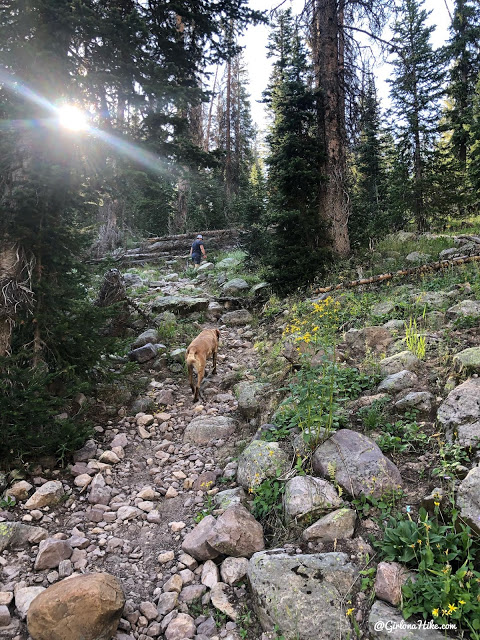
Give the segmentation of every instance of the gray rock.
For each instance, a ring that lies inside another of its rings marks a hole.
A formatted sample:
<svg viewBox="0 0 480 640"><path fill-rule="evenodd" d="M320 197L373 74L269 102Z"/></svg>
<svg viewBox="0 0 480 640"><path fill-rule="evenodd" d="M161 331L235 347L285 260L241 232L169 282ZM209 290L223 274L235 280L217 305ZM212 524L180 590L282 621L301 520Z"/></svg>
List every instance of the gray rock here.
<svg viewBox="0 0 480 640"><path fill-rule="evenodd" d="M480 378L473 378L454 388L448 395L444 402L440 406L437 413L437 419L442 426L446 429L447 438L451 441L456 437L457 442L463 447L479 447L480 437Z"/></svg>
<svg viewBox="0 0 480 640"><path fill-rule="evenodd" d="M460 508L460 512L462 519L478 533L480 533L480 465L470 470L466 477L459 486L457 496L457 504Z"/></svg>
<svg viewBox="0 0 480 640"><path fill-rule="evenodd" d="M237 478L237 482L245 489L249 489L260 485L266 478L278 476L289 468L290 462L288 455L282 451L278 442L270 442L254 440L250 444L241 454L238 461Z"/></svg>
<svg viewBox="0 0 480 640"><path fill-rule="evenodd" d="M395 606L401 605L402 597L402 593L401 588L410 576L408 571L401 564L394 562L380 562L377 567L377 571L375 581L375 593L376 597L389 603Z"/></svg>
<svg viewBox="0 0 480 640"><path fill-rule="evenodd" d="M209 301L207 298L186 296L166 296L162 297L157 297L151 304L152 311L158 313L166 311L171 311L176 314L183 316L185 316L195 312L204 312L208 309Z"/></svg>
<svg viewBox="0 0 480 640"><path fill-rule="evenodd" d="M129 359L138 363L141 364L150 360L154 359L157 355L159 349L158 345L152 343L148 343L138 348L136 348L129 352L128 355Z"/></svg>
<svg viewBox="0 0 480 640"><path fill-rule="evenodd" d="M256 416L259 412L263 403L262 393L270 386L262 383L242 382L235 386L234 390L238 398L238 408L245 419L250 419Z"/></svg>
<svg viewBox="0 0 480 640"><path fill-rule="evenodd" d="M241 505L237 505L226 510L217 520L206 540L211 547L222 554L235 557L251 557L254 553L264 549L265 545L263 534L263 528L259 522L254 518L246 508Z"/></svg>
<svg viewBox="0 0 480 640"><path fill-rule="evenodd" d="M38 586L36 587L24 587L20 588L15 591L15 606L19 614L21 619L24 619L26 616L31 603L37 596L46 590L44 587Z"/></svg>
<svg viewBox="0 0 480 640"><path fill-rule="evenodd" d="M214 501L218 508L224 510L228 509L229 507L244 503L247 499L247 495L242 487L237 487L232 489L228 489L217 493L214 497Z"/></svg>
<svg viewBox="0 0 480 640"><path fill-rule="evenodd" d="M228 438L234 433L237 425L236 421L231 418L223 416L214 416L208 415L195 418L190 422L185 430L183 438L184 442L191 442L200 445L206 445L212 440Z"/></svg>
<svg viewBox="0 0 480 640"><path fill-rule="evenodd" d="M322 518L303 531L302 537L307 541L318 540L323 542L352 538L354 533L356 521L356 512L347 508L342 508L326 515Z"/></svg>
<svg viewBox="0 0 480 640"><path fill-rule="evenodd" d="M17 522L2 522L0 525L0 554L6 549L24 548L27 544L38 544L48 537L48 530L41 527L32 526Z"/></svg>
<svg viewBox="0 0 480 640"><path fill-rule="evenodd" d="M0 628L8 626L11 622L11 618L9 610L7 606L5 605L0 605Z"/></svg>
<svg viewBox="0 0 480 640"><path fill-rule="evenodd" d="M140 334L132 344L131 349L133 350L144 346L148 344L154 344L158 343L159 339L159 335L156 329L152 328L147 330Z"/></svg>
<svg viewBox="0 0 480 640"><path fill-rule="evenodd" d="M242 262L242 258L226 257L216 264L216 267L220 269L227 269L238 265Z"/></svg>
<svg viewBox="0 0 480 640"><path fill-rule="evenodd" d="M378 497L390 490L399 489L402 485L402 480L398 468L387 458L383 454L374 441L364 435L348 429L343 429L338 431L330 438L316 449L313 458L313 470L319 475L330 478L333 469L336 482L349 494L357 496L361 494Z"/></svg>
<svg viewBox="0 0 480 640"><path fill-rule="evenodd" d="M224 311L224 307L219 303L215 301L209 303L207 311L207 320L214 321L218 320Z"/></svg>
<svg viewBox="0 0 480 640"><path fill-rule="evenodd" d="M347 554L339 553L287 555L281 549L257 553L250 559L248 573L255 610L264 631L272 631L276 629L288 638L298 637L304 640L336 640L340 637L346 637L351 630L345 614L344 599L348 593L351 598L356 593L355 580L358 574L357 568L349 562Z"/></svg>
<svg viewBox="0 0 480 640"><path fill-rule="evenodd" d="M404 331L405 327L405 323L403 320L395 319L391 319L382 326L390 331L394 331L396 332L400 331Z"/></svg>
<svg viewBox="0 0 480 640"><path fill-rule="evenodd" d="M215 269L215 265L213 263L209 262L204 262L204 263L200 265L197 269L197 273L203 273L201 272L211 271Z"/></svg>
<svg viewBox="0 0 480 640"><path fill-rule="evenodd" d="M443 250L440 252L439 257L440 260L445 260L467 255L474 249L475 245L467 242L460 247L454 247Z"/></svg>
<svg viewBox="0 0 480 640"><path fill-rule="evenodd" d="M407 261L415 263L425 263L430 261L432 256L431 255L416 251L414 251L407 255L406 258Z"/></svg>
<svg viewBox="0 0 480 640"><path fill-rule="evenodd" d="M426 320L427 324L430 329L437 330L443 328L446 322L446 318L445 314L438 311L431 311L426 314Z"/></svg>
<svg viewBox="0 0 480 640"><path fill-rule="evenodd" d="M414 387L418 382L418 378L415 373L405 369L396 373L389 375L379 384L378 389L379 393L384 391L396 393L402 390Z"/></svg>
<svg viewBox="0 0 480 640"><path fill-rule="evenodd" d="M239 326L247 324L251 322L253 318L251 314L248 310L244 309L239 309L241 310L231 311L226 313L221 316L220 322L228 326Z"/></svg>
<svg viewBox="0 0 480 640"><path fill-rule="evenodd" d="M195 626L194 619L189 615L184 613L180 613L170 622L165 631L165 640L186 640L194 637L196 628Z"/></svg>
<svg viewBox="0 0 480 640"><path fill-rule="evenodd" d="M367 351L373 351L377 353L385 352L393 340L393 337L389 330L381 326L371 326L360 329L350 329L345 335L344 339L349 349L360 356L365 355Z"/></svg>
<svg viewBox="0 0 480 640"><path fill-rule="evenodd" d="M368 620L369 638L372 640L445 640L443 633L438 630L418 628L409 629L408 624L404 619L400 611L380 601L376 601L372 607Z"/></svg>
<svg viewBox="0 0 480 640"><path fill-rule="evenodd" d="M472 300L463 300L449 308L446 312L447 319L452 320L461 318L466 317L480 318L480 301Z"/></svg>
<svg viewBox="0 0 480 640"><path fill-rule="evenodd" d="M97 445L94 440L90 439L85 442L83 447L73 453L73 459L75 463L80 462L86 462L90 459L95 457L97 449Z"/></svg>
<svg viewBox="0 0 480 640"><path fill-rule="evenodd" d="M396 306L393 302L389 301L384 301L374 305L371 310L371 316L386 316L393 312L396 308Z"/></svg>
<svg viewBox="0 0 480 640"><path fill-rule="evenodd" d="M424 391L418 392L411 392L406 395L395 403L395 407L401 410L415 409L424 414L428 414L432 411L432 407L434 399L433 395L430 392Z"/></svg>
<svg viewBox="0 0 480 640"><path fill-rule="evenodd" d="M197 524L192 531L187 534L184 539L182 545L182 549L197 560L203 561L217 557L221 553L209 545L208 540L212 534L216 521L214 517L210 515L208 515Z"/></svg>
<svg viewBox="0 0 480 640"><path fill-rule="evenodd" d="M223 293L227 294L227 295L239 293L241 291L247 290L249 287L248 283L244 279L240 278L235 278L225 283L222 287Z"/></svg>
<svg viewBox="0 0 480 640"><path fill-rule="evenodd" d="M238 617L238 611L232 604L229 597L229 588L226 584L219 582L212 588L210 596L211 596L211 604L218 610L228 616L231 620L235 621Z"/></svg>
<svg viewBox="0 0 480 640"><path fill-rule="evenodd" d="M232 585L244 578L248 570L249 562L246 558L240 557L227 557L222 563L220 567L221 580L227 584Z"/></svg>
<svg viewBox="0 0 480 640"><path fill-rule="evenodd" d="M284 499L286 518L301 518L307 516L312 516L316 513L339 507L342 503L342 501L333 485L323 479L306 476L296 476L287 482L285 488L285 495Z"/></svg>
<svg viewBox="0 0 480 640"><path fill-rule="evenodd" d="M251 292L254 296L258 296L264 293L266 289L268 289L270 285L266 282L261 282L252 286L251 291Z"/></svg>
<svg viewBox="0 0 480 640"><path fill-rule="evenodd" d="M68 559L72 556L73 550L70 544L67 540L60 540L52 538L48 538L40 543L38 552L33 569L40 570L57 568L62 561Z"/></svg>
<svg viewBox="0 0 480 640"><path fill-rule="evenodd" d="M133 286L137 287L139 286L143 286L144 282L142 278L137 274L133 273L128 273L128 272L123 274L122 278L125 283L126 286L129 287Z"/></svg>
<svg viewBox="0 0 480 640"><path fill-rule="evenodd" d="M471 347L473 348L468 348L456 354L453 359L454 364L457 369L462 372L469 373L480 373L480 347Z"/></svg>
<svg viewBox="0 0 480 640"><path fill-rule="evenodd" d="M154 409L155 405L153 398L146 396L138 396L132 404L130 409L130 413L134 415L143 412L147 412Z"/></svg>
<svg viewBox="0 0 480 640"><path fill-rule="evenodd" d="M381 374L387 376L405 370L415 371L421 366L421 362L414 354L407 350L406 350L385 358L380 361L380 368Z"/></svg>
<svg viewBox="0 0 480 640"><path fill-rule="evenodd" d="M169 591L160 595L158 600L157 609L159 615L164 616L171 612L177 605L179 594L175 591Z"/></svg>
<svg viewBox="0 0 480 640"><path fill-rule="evenodd" d="M101 473L97 473L93 479L90 485L90 492L88 498L88 502L91 504L97 504L108 505L111 497L111 488L107 486L103 477Z"/></svg>
<svg viewBox="0 0 480 640"><path fill-rule="evenodd" d="M424 292L411 294L410 299L411 303L417 305L421 308L426 305L428 308L435 309L440 309L451 303L451 298L448 293L441 291L428 291Z"/></svg>

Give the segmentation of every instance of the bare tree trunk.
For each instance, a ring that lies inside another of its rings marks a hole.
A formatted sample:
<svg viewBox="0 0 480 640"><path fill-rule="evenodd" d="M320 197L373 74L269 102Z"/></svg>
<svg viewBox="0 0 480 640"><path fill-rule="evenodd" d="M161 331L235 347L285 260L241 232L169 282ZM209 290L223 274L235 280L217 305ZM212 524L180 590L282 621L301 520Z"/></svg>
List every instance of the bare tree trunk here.
<svg viewBox="0 0 480 640"><path fill-rule="evenodd" d="M336 0L315 0L312 29L313 51L315 55L315 69L317 86L322 91L323 103L320 112L320 139L324 144L325 157L322 168L326 181L320 195L319 214L326 227L326 245L340 256L347 256L350 251L348 231L349 203L346 190L346 146L343 50L343 2L338 6Z"/></svg>
<svg viewBox="0 0 480 640"><path fill-rule="evenodd" d="M231 200L232 188L232 178L231 135L231 62L228 60L227 67L226 115L225 113L226 119L226 139L225 176L225 185L227 200Z"/></svg>
<svg viewBox="0 0 480 640"><path fill-rule="evenodd" d="M212 118L212 114L215 97L216 86L217 82L219 68L219 64L217 64L216 68L211 100L210 101L208 117L207 125L206 134L204 141L204 150L208 152L210 144L210 135Z"/></svg>

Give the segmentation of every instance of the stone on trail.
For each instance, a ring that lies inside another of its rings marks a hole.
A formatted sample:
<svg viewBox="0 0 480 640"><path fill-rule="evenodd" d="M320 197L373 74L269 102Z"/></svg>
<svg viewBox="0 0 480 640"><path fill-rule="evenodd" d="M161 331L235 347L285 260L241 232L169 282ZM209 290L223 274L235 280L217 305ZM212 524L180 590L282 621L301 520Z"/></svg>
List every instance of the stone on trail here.
<svg viewBox="0 0 480 640"><path fill-rule="evenodd" d="M239 310L231 311L224 314L220 317L220 322L228 326L239 326L247 324L251 322L253 318L251 314L248 310L244 309Z"/></svg>
<svg viewBox="0 0 480 640"><path fill-rule="evenodd" d="M11 622L11 618L9 610L7 606L5 605L0 605L0 628L3 627L9 626Z"/></svg>
<svg viewBox="0 0 480 640"><path fill-rule="evenodd" d="M183 640L193 638L196 630L194 620L190 615L183 613L179 613L169 624L165 631L165 640Z"/></svg>
<svg viewBox="0 0 480 640"><path fill-rule="evenodd" d="M410 392L396 402L395 403L395 407L401 410L407 410L414 409L423 414L429 414L432 410L434 397L429 391L420 391L418 392Z"/></svg>
<svg viewBox="0 0 480 640"><path fill-rule="evenodd" d="M46 590L45 587L39 587L23 587L15 590L15 606L19 614L21 619L25 618L32 602L38 596Z"/></svg>
<svg viewBox="0 0 480 640"><path fill-rule="evenodd" d="M53 538L48 538L40 543L38 552L33 569L40 570L56 568L58 567L61 561L68 559L72 556L73 550L70 544L67 540L61 540Z"/></svg>
<svg viewBox="0 0 480 640"><path fill-rule="evenodd" d="M289 468L290 462L288 455L281 449L278 442L269 442L258 440L254 440L249 445L241 454L238 461L237 477L237 481L245 490L259 486L266 478L275 477L280 473L284 472Z"/></svg>
<svg viewBox="0 0 480 640"><path fill-rule="evenodd" d="M110 501L111 495L111 488L107 486L104 478L101 473L97 473L93 479L90 486L90 492L88 498L88 502L91 504L97 504L108 505Z"/></svg>
<svg viewBox="0 0 480 640"><path fill-rule="evenodd" d="M354 533L356 521L356 513L353 509L343 508L328 514L304 530L302 536L307 541L315 540L325 542L352 538Z"/></svg>
<svg viewBox="0 0 480 640"><path fill-rule="evenodd" d="M414 371L418 369L421 364L419 358L409 351L406 350L385 358L380 361L380 371L382 375L388 376L392 374L397 373L406 369Z"/></svg>
<svg viewBox="0 0 480 640"><path fill-rule="evenodd" d="M460 514L462 518L476 533L480 534L480 465L471 469L458 488L457 497L457 505L460 509Z"/></svg>
<svg viewBox="0 0 480 640"><path fill-rule="evenodd" d="M380 601L376 601L373 605L371 609L368 621L369 638L372 640L445 640L445 636L441 631L425 628L408 628L408 624L404 619L400 611Z"/></svg>
<svg viewBox="0 0 480 640"><path fill-rule="evenodd" d="M325 442L316 449L313 458L313 470L319 475L329 478L333 469L336 482L350 495L357 496L361 494L379 497L388 491L400 489L403 483L397 466L383 454L377 444L366 436L348 429L341 429L335 433Z"/></svg>
<svg viewBox="0 0 480 640"><path fill-rule="evenodd" d="M249 289L249 285L244 279L240 278L235 278L230 280L223 285L222 288L223 293L227 295L233 294L233 295L242 291Z"/></svg>
<svg viewBox="0 0 480 640"><path fill-rule="evenodd" d="M210 593L211 602L214 607L229 617L233 621L237 620L239 613L231 603L228 597L228 592L229 586L219 581L212 589Z"/></svg>
<svg viewBox="0 0 480 640"><path fill-rule="evenodd" d="M359 355L364 355L369 351L373 351L378 354L386 351L393 340L393 337L389 330L381 326L370 326L362 329L350 329L345 335L344 339L349 350Z"/></svg>
<svg viewBox="0 0 480 640"><path fill-rule="evenodd" d="M380 562L377 567L377 571L375 581L375 593L376 597L395 606L401 605L402 597L402 585L409 579L409 573L402 564L394 562Z"/></svg>
<svg viewBox="0 0 480 640"><path fill-rule="evenodd" d="M381 381L377 389L380 392L391 392L395 393L415 386L418 382L418 378L415 373L408 370L403 370L390 375Z"/></svg>
<svg viewBox="0 0 480 640"><path fill-rule="evenodd" d="M33 526L17 522L0 522L0 554L6 549L22 548L28 544L38 544L48 537L48 532L45 528Z"/></svg>
<svg viewBox="0 0 480 640"><path fill-rule="evenodd" d="M480 447L480 378L472 378L454 388L440 406L437 412L437 420L446 430L446 436L449 441L455 440L463 447Z"/></svg>
<svg viewBox="0 0 480 640"><path fill-rule="evenodd" d="M209 415L205 416L199 416L191 421L185 430L183 438L184 442L188 442L200 445L205 445L214 440L227 438L231 436L235 431L237 424L235 420L231 418L223 416L214 416Z"/></svg>
<svg viewBox="0 0 480 640"><path fill-rule="evenodd" d="M5 495L15 498L16 502L27 500L30 491L34 486L23 480L14 483L10 488L6 490Z"/></svg>
<svg viewBox="0 0 480 640"><path fill-rule="evenodd" d="M49 481L40 486L25 504L25 507L30 510L35 509L40 509L47 506L53 506L57 504L63 496L65 492L62 483L59 481Z"/></svg>
<svg viewBox="0 0 480 640"><path fill-rule="evenodd" d="M128 358L140 364L144 363L155 358L160 349L160 345L154 344L149 342L141 347L134 349L128 353Z"/></svg>
<svg viewBox="0 0 480 640"><path fill-rule="evenodd" d="M220 570L221 578L224 583L232 585L244 578L248 570L249 562L246 558L240 557L241 558L228 557L221 563Z"/></svg>
<svg viewBox="0 0 480 640"><path fill-rule="evenodd" d="M219 571L217 565L211 560L207 560L204 564L202 569L201 578L201 583L207 587L211 588L219 582Z"/></svg>
<svg viewBox="0 0 480 640"><path fill-rule="evenodd" d="M149 343L154 344L158 343L159 337L158 331L155 329L148 329L138 336L132 344L131 347L132 350L142 347Z"/></svg>
<svg viewBox="0 0 480 640"><path fill-rule="evenodd" d="M465 300L459 302L451 307L446 311L446 315L448 319L453 320L466 317L470 317L478 319L480 318L480 301L472 300Z"/></svg>
<svg viewBox="0 0 480 640"><path fill-rule="evenodd" d="M356 591L355 580L358 575L358 569L350 563L345 553L308 554L289 555L281 549L256 553L249 561L248 576L252 592L254 607L262 627L266 632L276 629L288 638L299 637L303 640L337 640L351 632L350 625L345 615L345 596L353 597Z"/></svg>
<svg viewBox="0 0 480 640"><path fill-rule="evenodd" d="M326 480L309 476L296 476L287 482L285 488L285 512L288 519L300 518L315 514L316 512L329 510L340 506L342 502L335 487Z"/></svg>
<svg viewBox="0 0 480 640"><path fill-rule="evenodd" d="M243 417L247 419L250 419L256 416L260 411L264 402L262 396L262 392L269 387L269 385L260 383L255 383L244 381L235 386L235 392L238 398L238 408Z"/></svg>
<svg viewBox="0 0 480 640"><path fill-rule="evenodd" d="M33 640L103 640L110 640L115 633L125 604L125 599L120 581L115 577L106 573L93 573L68 578L49 587L32 602L28 611L28 630Z"/></svg>
<svg viewBox="0 0 480 640"><path fill-rule="evenodd" d="M209 545L208 540L216 523L215 517L208 515L197 524L192 531L187 534L184 539L182 545L182 549L197 560L203 561L217 557L221 553Z"/></svg>
<svg viewBox="0 0 480 640"><path fill-rule="evenodd" d="M471 373L480 373L480 347L471 347L473 348L468 348L458 353L454 356L453 361L455 366L460 372Z"/></svg>
<svg viewBox="0 0 480 640"><path fill-rule="evenodd" d="M265 548L262 525L254 518L246 508L241 505L237 505L228 509L218 518L207 539L209 545L218 552L228 556L239 557L249 557L255 553Z"/></svg>
<svg viewBox="0 0 480 640"><path fill-rule="evenodd" d="M239 504L243 504L247 499L247 495L242 487L236 487L236 488L224 490L217 493L214 497L214 501L218 508L224 511L230 507Z"/></svg>

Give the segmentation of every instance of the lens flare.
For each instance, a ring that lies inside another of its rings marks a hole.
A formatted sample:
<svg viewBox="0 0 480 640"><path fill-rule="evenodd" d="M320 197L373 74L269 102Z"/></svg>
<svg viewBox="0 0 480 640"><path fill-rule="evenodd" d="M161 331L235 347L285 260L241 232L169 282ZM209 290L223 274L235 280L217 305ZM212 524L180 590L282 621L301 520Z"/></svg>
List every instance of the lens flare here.
<svg viewBox="0 0 480 640"><path fill-rule="evenodd" d="M75 131L87 130L88 126L87 116L78 108L72 105L63 105L57 109L59 124L63 127Z"/></svg>

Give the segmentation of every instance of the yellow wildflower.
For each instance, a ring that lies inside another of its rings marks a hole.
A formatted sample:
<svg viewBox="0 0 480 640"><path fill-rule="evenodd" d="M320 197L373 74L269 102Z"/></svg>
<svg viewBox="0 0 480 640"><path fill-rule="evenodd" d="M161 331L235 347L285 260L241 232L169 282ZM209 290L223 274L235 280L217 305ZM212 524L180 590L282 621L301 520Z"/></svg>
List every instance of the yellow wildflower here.
<svg viewBox="0 0 480 640"><path fill-rule="evenodd" d="M432 614L434 617L438 617L439 613L439 609L437 608L436 608L432 610Z"/></svg>
<svg viewBox="0 0 480 640"><path fill-rule="evenodd" d="M459 604L462 605L466 604L466 602L462 600L459 600Z"/></svg>
<svg viewBox="0 0 480 640"><path fill-rule="evenodd" d="M454 604L449 604L448 606L449 608L448 613L450 614L457 610L459 608L453 605Z"/></svg>
<svg viewBox="0 0 480 640"><path fill-rule="evenodd" d="M350 608L346 611L346 615L347 617L351 615L352 615L353 611L354 613L354 608Z"/></svg>

